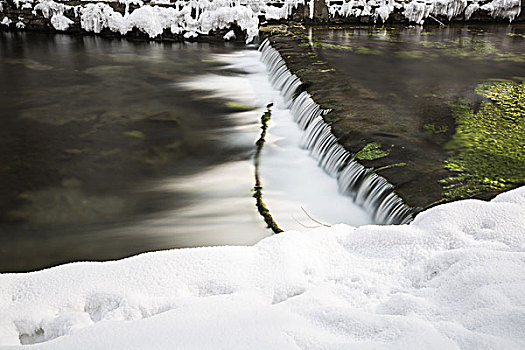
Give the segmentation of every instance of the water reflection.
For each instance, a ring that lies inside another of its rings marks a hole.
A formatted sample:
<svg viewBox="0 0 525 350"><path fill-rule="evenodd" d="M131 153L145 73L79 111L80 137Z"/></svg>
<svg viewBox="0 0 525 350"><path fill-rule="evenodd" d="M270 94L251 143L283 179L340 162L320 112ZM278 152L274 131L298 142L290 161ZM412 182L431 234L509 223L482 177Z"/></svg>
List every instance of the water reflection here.
<svg viewBox="0 0 525 350"><path fill-rule="evenodd" d="M0 271L30 270L70 261L115 259L146 251L178 247L224 244L252 244L269 233L252 205L253 170L250 159L259 133L259 119L270 92L255 89L261 82L246 83L244 65L228 67L220 55L231 54L238 48L227 45L136 43L92 37L11 33L1 32L0 37L2 58L0 68ZM395 127L413 131L414 138L423 139L426 132L438 133L453 127L441 122L443 113L449 113L447 103L459 97L473 97L474 86L487 79L523 77L523 27L439 27L430 30L389 28L349 28L342 30L313 29L309 41L337 70L362 85L367 109L372 101L387 105L396 116ZM283 116L287 113L275 105L273 123L280 127L270 131L265 152L269 158L280 153L266 169L267 198L286 227L296 228L309 221L290 214L305 197L303 178L290 170L295 169L316 178L320 169L299 163L304 152L297 150L281 151L293 141L289 131L296 126ZM329 196L308 209L316 218L336 222L347 212L342 203ZM328 187L316 186L319 199L333 190ZM368 223L370 219L359 213L354 224ZM324 203L334 203L339 210L329 209Z"/></svg>
<svg viewBox="0 0 525 350"><path fill-rule="evenodd" d="M420 121L430 121L439 124L444 115L451 115L447 104L460 98L468 98L479 102L482 98L474 92L476 85L492 79L507 79L521 81L525 76L525 24L513 24L511 25L453 25L442 27L342 27L335 30L328 30L324 28L312 28L309 38L311 44L337 72L351 79L357 86L362 88L362 93L386 106L395 114L401 132L408 132L419 138L425 138L425 130ZM451 129L454 125L440 125Z"/></svg>
<svg viewBox="0 0 525 350"><path fill-rule="evenodd" d="M176 83L190 80L195 73L215 72L225 64L213 59L214 54L229 53L237 48L231 45L138 43L94 37L79 37L30 33L0 33L1 60L0 65L0 103L2 110L0 121L0 271L30 270L69 261L119 258L145 251L187 246L225 244L252 244L268 233L253 209L249 163L258 130L258 113L250 106L238 106L217 95L202 100L202 92L185 89ZM230 178L236 189L224 192L224 178ZM216 181L212 189L204 191L206 180ZM178 184L167 189L163 184L167 181Z"/></svg>

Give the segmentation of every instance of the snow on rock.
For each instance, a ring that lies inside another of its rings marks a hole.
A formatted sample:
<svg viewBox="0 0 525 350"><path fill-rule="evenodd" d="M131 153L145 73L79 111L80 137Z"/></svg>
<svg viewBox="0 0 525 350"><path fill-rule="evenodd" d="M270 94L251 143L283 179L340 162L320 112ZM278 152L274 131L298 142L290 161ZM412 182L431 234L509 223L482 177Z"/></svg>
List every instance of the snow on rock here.
<svg viewBox="0 0 525 350"><path fill-rule="evenodd" d="M64 12L71 9L74 7L63 4L55 2L51 0L42 0L35 5L32 12L36 14L39 10L45 18L50 18L51 25L57 30L64 31L68 29L73 22L68 17L64 16Z"/></svg>
<svg viewBox="0 0 525 350"><path fill-rule="evenodd" d="M72 9L75 16L80 17L81 28L89 32L100 33L102 29L107 28L112 31L123 35L136 28L154 38L162 34L165 30L169 30L174 34L183 34L186 38L206 34L216 30L227 29L235 24L246 32L246 42L251 42L258 34L259 16L263 16L268 19L286 19L298 5L304 3L304 0L284 0L281 7L275 7L267 4L261 0L234 1L230 0L177 0L173 2L166 0L156 0L147 5L141 0L125 0L97 1L74 6L65 5L59 1L49 0L13 0L16 8L32 8L35 15L40 10L44 17L50 19L54 28L58 30L66 30L73 21L64 15L65 11ZM125 5L124 15L109 5L110 2L117 2ZM130 5L134 5L138 8L130 12Z"/></svg>
<svg viewBox="0 0 525 350"><path fill-rule="evenodd" d="M220 349L524 349L525 343L525 191L523 187L500 195L490 202L466 200L438 206L419 214L410 225L353 227L340 225L303 232L292 231L270 237L251 247L220 247L185 249L149 253L118 261L73 263L33 273L0 275L0 345L37 344L31 349Z"/></svg>
<svg viewBox="0 0 525 350"><path fill-rule="evenodd" d="M21 9L25 9L29 7L27 6L32 6L32 5L34 2L34 0L14 0L13 2L16 8Z"/></svg>
<svg viewBox="0 0 525 350"><path fill-rule="evenodd" d="M0 25L9 26L13 23L12 22L8 17L4 17L0 23Z"/></svg>
<svg viewBox="0 0 525 350"><path fill-rule="evenodd" d="M481 9L490 12L491 16L495 18L507 18L513 21L520 14L521 10L521 0L495 0L481 6Z"/></svg>
<svg viewBox="0 0 525 350"><path fill-rule="evenodd" d="M68 29L70 25L74 22L70 20L70 19L61 14L56 14L51 17L51 23L56 30L64 31Z"/></svg>
<svg viewBox="0 0 525 350"><path fill-rule="evenodd" d="M45 18L49 18L54 28L58 30L66 30L70 27L72 18L63 14L72 7L76 16L81 16L81 27L88 32L100 33L102 29L107 28L116 33L125 34L136 28L154 38L168 30L175 34L180 34L187 38L208 34L212 31L226 29L235 24L246 32L246 42L251 42L257 36L260 16L267 20L287 19L300 4L309 6L311 18L313 16L314 0L152 0L146 3L141 0L83 0L84 4L69 6L55 0L14 0L13 3L16 8L26 9L41 10ZM353 17L362 17L369 16L375 21L386 22L394 11L401 13L409 21L421 24L430 16L439 16L451 19L463 16L467 21L476 11L483 11L496 18L504 18L512 21L520 15L522 0L351 0L342 2L337 0L326 0L330 16ZM119 13L107 3L125 4L124 14ZM135 5L136 9L131 12L130 5Z"/></svg>
<svg viewBox="0 0 525 350"><path fill-rule="evenodd" d="M224 40L228 40L235 39L235 34L233 30L231 30L227 32L223 37Z"/></svg>
<svg viewBox="0 0 525 350"><path fill-rule="evenodd" d="M408 1L400 0L355 0L345 1L342 5L336 1L332 4L332 0L326 0L329 7L329 12L331 16L354 17L371 16L376 21L380 19L384 23L396 9L409 21L421 24L430 16L441 16L449 20L463 16L467 21L472 15L472 14L480 9L489 13L492 17L497 18L507 19L511 21L518 17L521 11L521 0L412 0Z"/></svg>
<svg viewBox="0 0 525 350"><path fill-rule="evenodd" d="M80 16L81 27L88 32L100 33L102 29L107 28L114 32L121 33L120 29L122 26L123 18L121 14L113 10L109 5L102 3L91 3L84 6L75 8L75 12Z"/></svg>
<svg viewBox="0 0 525 350"><path fill-rule="evenodd" d="M55 15L62 15L67 10L71 9L72 7L64 4L58 3L52 0L42 0L37 4L36 4L33 10L33 14L37 14L37 11L41 11L43 16L46 18L49 18Z"/></svg>

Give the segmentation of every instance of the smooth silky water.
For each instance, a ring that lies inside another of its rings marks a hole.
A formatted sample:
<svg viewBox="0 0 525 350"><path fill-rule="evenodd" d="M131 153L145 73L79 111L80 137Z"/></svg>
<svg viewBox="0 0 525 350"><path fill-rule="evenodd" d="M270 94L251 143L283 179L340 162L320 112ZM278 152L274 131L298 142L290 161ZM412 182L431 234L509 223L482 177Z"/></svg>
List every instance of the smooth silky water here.
<svg viewBox="0 0 525 350"><path fill-rule="evenodd" d="M371 218L348 198L338 194L337 185L299 145L302 133L292 120L286 100L269 83L266 69L256 48L222 44L165 44L30 33L1 33L0 90L1 115L0 122L0 192L0 271L29 271L72 261L116 259L147 251L185 247L232 244L252 244L271 234L256 210L252 189L255 183L253 157L260 130L260 119L268 104L273 103L270 127L261 161L263 197L281 227L286 230L320 226L307 215L323 222L359 225L372 222Z"/></svg>
<svg viewBox="0 0 525 350"><path fill-rule="evenodd" d="M353 225L388 221L386 216L377 217L379 205L366 193L360 201L368 210L368 215L348 197L339 195L352 180L353 167L334 175L330 169L339 169L333 158L346 159L337 149L331 156L320 155L322 168L304 147L308 136L298 122L291 99L292 86L279 86L279 74L272 74L273 88L260 53L253 48L224 44L166 44L59 35L0 33L0 125L0 271L28 271L71 261L116 259L147 251L183 247L231 244L252 244L270 234L255 208L253 155L260 132L260 119L268 103L273 103L272 117L261 159L263 199L282 229L301 229L342 222ZM475 85L488 79L519 79L524 76L525 46L524 30L521 26L470 27L418 29L353 28L342 30L313 29L310 33L311 42L338 71L351 77L368 89L382 95L382 102L397 110L400 123L410 126L416 113L441 113L447 109L447 102L463 96L473 98ZM348 194L359 199L364 189ZM398 206L395 198L387 198L393 205Z"/></svg>

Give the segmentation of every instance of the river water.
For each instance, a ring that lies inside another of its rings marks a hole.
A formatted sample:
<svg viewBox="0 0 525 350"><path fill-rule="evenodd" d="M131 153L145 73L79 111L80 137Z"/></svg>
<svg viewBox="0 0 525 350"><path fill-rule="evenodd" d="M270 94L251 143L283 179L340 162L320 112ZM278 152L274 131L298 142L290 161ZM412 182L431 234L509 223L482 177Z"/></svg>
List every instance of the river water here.
<svg viewBox="0 0 525 350"><path fill-rule="evenodd" d="M0 33L0 103L2 110L0 121L0 271L28 271L71 261L116 259L147 251L173 248L231 244L252 244L271 234L256 210L252 189L255 183L253 157L260 132L260 119L268 103L273 103L270 127L261 161L265 199L283 230L320 226L307 215L329 223L345 222L354 225L371 223L370 217L348 199L338 194L336 182L326 175L299 145L301 135L278 91L271 88L257 48L230 44L165 44L34 33Z"/></svg>
<svg viewBox="0 0 525 350"><path fill-rule="evenodd" d="M443 116L450 113L449 103L464 98L480 102L483 98L475 92L477 85L493 80L511 80L519 82L525 80L525 24L480 24L418 27L378 27L352 26L338 29L312 28L309 32L310 42L326 61L340 74L348 77L375 96L381 96L381 102L395 113L400 128L404 128L420 138L425 138L425 131L421 126L422 120L430 121L436 124L445 123ZM442 127L453 128L453 124Z"/></svg>
<svg viewBox="0 0 525 350"><path fill-rule="evenodd" d="M72 261L116 259L152 250L227 244L252 244L271 234L256 210L253 195L255 143L260 134L260 119L268 103L273 103L271 121L261 160L263 198L282 229L303 229L342 222L356 226L371 223L371 218L347 198L338 194L335 180L326 175L299 145L302 136L279 93L271 88L255 47L231 44L129 42L125 40L32 33L12 33L0 32L0 271L29 271ZM472 97L475 85L487 79L519 79L525 75L525 34L522 27L495 26L482 28L470 27L421 29L415 28L379 28L313 29L310 33L311 42L337 70L384 97L382 102L391 106L403 120L419 113L446 113L447 102L459 97ZM429 105L425 96L437 97Z"/></svg>

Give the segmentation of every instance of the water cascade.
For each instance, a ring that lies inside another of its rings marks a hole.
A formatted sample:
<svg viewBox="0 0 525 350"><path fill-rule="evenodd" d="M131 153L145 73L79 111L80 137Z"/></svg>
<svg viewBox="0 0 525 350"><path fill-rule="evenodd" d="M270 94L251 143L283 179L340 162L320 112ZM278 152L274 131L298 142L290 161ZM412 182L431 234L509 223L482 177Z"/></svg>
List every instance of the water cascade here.
<svg viewBox="0 0 525 350"><path fill-rule="evenodd" d="M340 192L353 198L356 203L360 205L371 214L377 223L392 224L404 224L410 222L413 218L413 209L407 206L403 201L394 191L394 187L371 169L363 166L354 160L353 155L343 147L332 133L331 128L322 117L331 111L318 105L306 91L298 92L302 83L298 77L290 72L278 51L271 47L269 40L265 40L260 46L262 62L266 64L270 77L270 81L274 88L280 90L290 108L294 120L304 132L302 143L302 147L308 150L318 163L328 174L337 179Z"/></svg>

